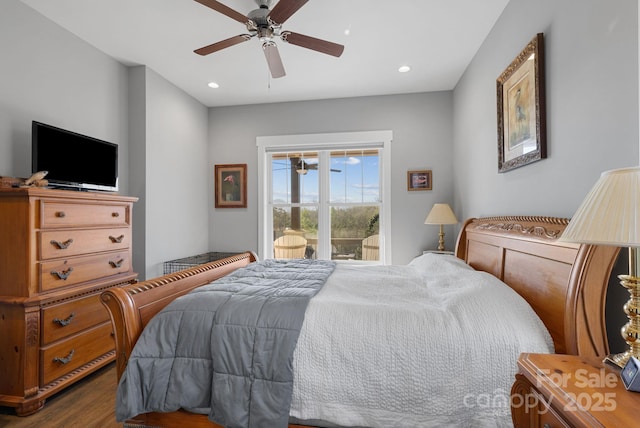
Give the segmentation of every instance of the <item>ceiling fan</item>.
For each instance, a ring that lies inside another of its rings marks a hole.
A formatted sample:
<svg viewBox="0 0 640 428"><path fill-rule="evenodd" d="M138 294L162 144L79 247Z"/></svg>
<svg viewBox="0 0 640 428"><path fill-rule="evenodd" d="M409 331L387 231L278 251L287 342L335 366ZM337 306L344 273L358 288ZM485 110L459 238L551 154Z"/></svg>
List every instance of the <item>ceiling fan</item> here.
<svg viewBox="0 0 640 428"><path fill-rule="evenodd" d="M304 5L309 0L279 0L274 8L270 10L273 0L255 0L259 8L249 12L246 16L215 0L194 0L245 25L249 34L241 34L197 49L193 52L204 56L249 40L255 36L262 42L262 46L272 78L279 78L285 76L284 66L274 39L279 38L283 41L295 45L337 57L340 57L344 49L343 45L289 31L282 31L282 24Z"/></svg>
<svg viewBox="0 0 640 428"><path fill-rule="evenodd" d="M314 170L318 170L318 165L317 161L313 162L308 162L302 158L299 159L295 158L290 158L291 162L291 165L299 175L306 175L308 171ZM287 170L291 169L285 163L282 167L274 169L274 171ZM343 172L340 169L330 168L330 172Z"/></svg>
<svg viewBox="0 0 640 428"><path fill-rule="evenodd" d="M318 168L318 164L316 163L310 163L304 160L304 159L300 159L296 165L296 170L298 174L305 175L310 170L317 170ZM341 170L339 169L330 168L331 173L332 172L341 172Z"/></svg>

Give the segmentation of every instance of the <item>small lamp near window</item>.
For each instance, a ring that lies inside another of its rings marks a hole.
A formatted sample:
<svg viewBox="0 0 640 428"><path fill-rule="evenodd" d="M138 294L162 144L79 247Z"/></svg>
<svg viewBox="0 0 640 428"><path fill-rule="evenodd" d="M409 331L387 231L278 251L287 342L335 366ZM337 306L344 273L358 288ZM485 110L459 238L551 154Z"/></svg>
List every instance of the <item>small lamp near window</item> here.
<svg viewBox="0 0 640 428"><path fill-rule="evenodd" d="M639 275L640 263L638 247L640 247L640 167L618 169L604 172L601 176L576 212L560 239L567 242L628 247L629 257L629 275L619 275L620 284L630 292L630 300L623 306L629 321L621 330L622 335L629 347L624 353L608 355L604 362L623 367L632 355L640 359L640 280Z"/></svg>
<svg viewBox="0 0 640 428"><path fill-rule="evenodd" d="M444 232L443 225L455 224L459 223L455 215L449 205L444 203L436 203L432 208L424 222L426 224L440 224L439 240L438 251L445 251L444 240Z"/></svg>

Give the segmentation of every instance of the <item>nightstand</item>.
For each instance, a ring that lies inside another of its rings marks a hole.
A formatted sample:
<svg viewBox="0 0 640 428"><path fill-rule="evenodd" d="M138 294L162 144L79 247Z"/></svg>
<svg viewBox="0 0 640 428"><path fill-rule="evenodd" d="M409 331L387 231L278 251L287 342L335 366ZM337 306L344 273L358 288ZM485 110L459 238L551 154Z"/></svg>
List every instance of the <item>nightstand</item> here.
<svg viewBox="0 0 640 428"><path fill-rule="evenodd" d="M601 358L589 358L570 355L522 353L518 360L519 371L511 391L511 404L512 416L515 428L535 427L545 428L568 427L625 427L638 426L638 409L640 409L640 394L626 390L617 370L604 366Z"/></svg>

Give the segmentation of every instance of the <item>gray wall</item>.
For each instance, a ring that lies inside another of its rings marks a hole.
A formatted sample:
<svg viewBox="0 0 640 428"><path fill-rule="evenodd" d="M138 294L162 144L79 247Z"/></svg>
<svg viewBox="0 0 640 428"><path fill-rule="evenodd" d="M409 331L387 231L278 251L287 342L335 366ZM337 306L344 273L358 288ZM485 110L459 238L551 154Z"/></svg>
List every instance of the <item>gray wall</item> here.
<svg viewBox="0 0 640 428"><path fill-rule="evenodd" d="M131 158L133 162L131 186L132 195L140 198L134 211L134 264L146 267L138 272L148 279L163 274L163 262L208 251L208 220L209 206L207 198L209 174L206 154L208 150L207 131L208 109L147 67L139 66L130 69L129 104L132 123L130 128L132 145Z"/></svg>
<svg viewBox="0 0 640 428"><path fill-rule="evenodd" d="M146 220L147 205L146 194L146 122L146 67L142 66L128 68L128 98L129 124L128 133L131 143L129 152L131 168L129 187L131 194L139 198L133 209L133 263L136 270L141 276L140 280L146 278Z"/></svg>
<svg viewBox="0 0 640 428"><path fill-rule="evenodd" d="M454 91L454 157L456 161L455 204L458 213L465 217L500 215L534 215L571 217L602 172L611 169L637 165L639 156L638 121L638 3L634 0L511 0ZM502 174L497 173L496 79L538 31L545 35L547 130L548 158ZM627 347L618 332L626 320L622 307L629 294L613 280L616 286L609 287L606 312L609 342L613 353L622 351ZM621 266L625 266L626 251L622 252ZM625 268L618 267L616 273L623 273Z"/></svg>
<svg viewBox="0 0 640 428"><path fill-rule="evenodd" d="M162 274L162 261L208 251L209 181L211 177L207 160L207 108L144 66L129 69L50 21L17 0L3 0L0 4L0 135L0 175L24 177L31 174L31 121L36 120L116 143L119 147L120 193L141 198L134 206L134 268L142 279Z"/></svg>
<svg viewBox="0 0 640 428"><path fill-rule="evenodd" d="M207 108L151 70L147 68L146 77L146 120L145 181L146 185L145 202L146 257L147 277L153 277L162 273L162 262L208 251L208 218L210 205L207 199L209 181L212 175L207 167L208 143L207 139L208 117Z"/></svg>
<svg viewBox="0 0 640 428"><path fill-rule="evenodd" d="M393 141L391 145L392 179L391 190L392 212L392 263L405 264L425 249L437 247L438 227L423 224L429 210L435 202L452 202L454 168L452 156L452 92L436 92L430 93L356 98L219 108L212 108L209 113L210 169L216 164L248 163L248 207L244 209L213 209L210 219L210 248L220 251L257 250L258 231L257 158L256 137L261 136L380 130L393 130ZM407 192L406 172L413 169L431 169L433 173L433 191ZM447 238L448 247L452 250L454 243L453 228L449 226ZM212 180L209 194L214 194Z"/></svg>
<svg viewBox="0 0 640 428"><path fill-rule="evenodd" d="M534 214L571 217L602 171L638 164L638 2L631 0L511 0L454 91L454 156L456 163L455 202L457 212L465 218L473 216ZM501 174L497 173L496 79L538 31L545 35L547 128L548 158L527 166Z"/></svg>
<svg viewBox="0 0 640 428"><path fill-rule="evenodd" d="M128 194L128 160L127 101L126 97L127 75L125 67L37 13L17 0L2 0L0 11L0 176L28 177L31 173L31 121L36 120L119 144L120 191L124 194Z"/></svg>

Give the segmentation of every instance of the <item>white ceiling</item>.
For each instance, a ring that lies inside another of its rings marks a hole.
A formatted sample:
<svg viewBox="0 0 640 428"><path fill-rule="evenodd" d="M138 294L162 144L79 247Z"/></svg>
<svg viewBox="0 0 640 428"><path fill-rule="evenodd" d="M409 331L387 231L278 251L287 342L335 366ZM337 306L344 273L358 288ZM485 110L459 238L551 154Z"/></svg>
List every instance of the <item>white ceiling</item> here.
<svg viewBox="0 0 640 428"><path fill-rule="evenodd" d="M452 90L509 0L310 0L285 23L282 28L345 45L343 56L337 58L276 40L287 76L271 80L259 40L254 39L203 57L192 52L198 48L246 32L246 26L192 0L21 0L26 4L110 56L127 65L144 64L207 106L220 106L447 90ZM258 7L254 0L219 0L224 4L245 15ZM400 65L411 65L411 72L400 74L397 70ZM206 85L212 80L221 87L213 90Z"/></svg>

